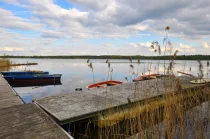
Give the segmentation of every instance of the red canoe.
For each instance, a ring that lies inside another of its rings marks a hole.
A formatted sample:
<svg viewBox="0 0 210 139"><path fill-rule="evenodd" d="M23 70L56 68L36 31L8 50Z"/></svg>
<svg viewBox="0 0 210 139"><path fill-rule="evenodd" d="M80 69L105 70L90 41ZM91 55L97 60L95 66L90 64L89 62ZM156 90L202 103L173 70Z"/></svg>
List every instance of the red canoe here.
<svg viewBox="0 0 210 139"><path fill-rule="evenodd" d="M94 88L98 88L102 87L115 85L124 83L120 81L110 80L108 81L100 82L93 84L92 84L86 87L89 89Z"/></svg>

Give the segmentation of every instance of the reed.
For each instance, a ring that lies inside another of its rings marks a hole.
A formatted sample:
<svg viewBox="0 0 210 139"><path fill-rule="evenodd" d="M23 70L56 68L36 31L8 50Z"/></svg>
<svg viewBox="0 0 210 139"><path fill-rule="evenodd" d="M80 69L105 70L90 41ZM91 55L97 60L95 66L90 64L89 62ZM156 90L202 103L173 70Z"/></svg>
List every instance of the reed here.
<svg viewBox="0 0 210 139"><path fill-rule="evenodd" d="M173 78L169 77L163 79L163 86L157 86L157 88L151 87L147 89L145 93L149 98L154 90L159 90L161 89L167 92L163 95L154 99L149 99L146 101L132 102L128 95L128 103L126 107L120 108L111 108L105 112L99 112L97 118L91 121L94 123L94 128L97 128L98 133L96 138L103 139L171 139L178 138L182 139L189 138L201 139L206 138L210 138L210 134L208 133L208 129L210 126L209 119L210 121L210 88L208 84L202 86L198 85L192 85L188 84L184 85L181 84L181 80L178 78ZM170 57L168 65L164 62L164 73L168 75L174 75L174 60L176 60L177 55L179 51L175 50L174 54ZM164 38L163 43L164 50L163 55L167 52L172 53L172 44L168 37L169 25L165 29L166 33L166 37ZM132 93L128 94L135 97L141 93L137 86L141 84L130 82L131 86L128 91ZM151 48L153 49L155 53L161 54L161 47L157 41L153 41L151 44ZM132 80L132 74L135 68L133 64L132 58L130 56L129 61L129 76ZM199 77L202 78L203 76L203 66L201 62L202 61L198 61L198 67ZM105 62L108 63L108 77L111 77L110 70L109 59ZM82 138L92 138L87 131ZM209 62L207 62L207 74L208 72ZM143 84L141 87L142 89L146 88ZM138 59L137 63L140 64L140 59ZM86 127L90 127L89 125L89 121ZM158 72L159 70L159 61L158 63ZM126 77L127 82L130 80ZM165 72L166 68L168 72ZM158 82L161 79L157 79ZM110 107L113 105L110 103ZM195 88L191 89L192 86ZM106 102L111 103L113 102Z"/></svg>
<svg viewBox="0 0 210 139"><path fill-rule="evenodd" d="M177 138L184 139L188 137L200 139L201 138L209 138L210 136L207 131L208 126L210 118L209 116L210 110L209 99L210 101L210 87L207 85L199 86L195 89L190 89L191 85L187 86L181 86L179 79L174 79L168 78L164 80L167 88L169 87L168 92L163 96L159 98L150 101L133 103L131 101L126 108L118 109L111 109L104 113L98 113L98 117L97 120L93 120L94 126L98 130L96 138L101 139L157 139L161 138L166 139L172 139ZM90 130L92 130L89 121L86 127L87 128L85 134L80 138L92 138ZM205 108L205 113L203 113L203 105L207 105L209 107ZM170 85L175 85L175 91L171 88L170 90ZM151 90L147 90L148 97L152 91L152 87ZM138 93L139 89L133 91Z"/></svg>
<svg viewBox="0 0 210 139"><path fill-rule="evenodd" d="M91 63L89 59L87 60L88 66L91 70L92 71L92 75L93 81L95 84L95 78L93 66L92 61Z"/></svg>
<svg viewBox="0 0 210 139"><path fill-rule="evenodd" d="M190 135L191 135L191 138L210 138L210 137L205 130L209 123L210 118L209 115L210 110L208 105L208 110L206 110L207 116L201 116L200 111L194 108L196 106L209 101L210 95L210 88L208 87L199 88L194 90L189 89L190 85L188 86L182 86L178 78L176 78L174 83L173 79L169 78L164 80L164 83L167 88L175 84L175 93L173 89L168 92L162 98L149 102L141 104L141 103L134 104L130 103L130 106L125 109L118 111L112 111L102 116L100 113L98 116L98 126L101 131L99 132L101 138L106 139L112 138L115 139L151 139L168 138L166 139L180 138L184 139ZM169 60L168 68L166 68L165 60L164 63L164 74L167 73L169 75L174 75L173 71L174 67L174 61L176 58L179 51L176 49L173 55ZM168 36L169 26L165 28L166 32L166 36L163 41L164 48L164 56L168 51L171 55L172 51L172 44ZM155 53L161 54L161 47L157 41L153 41L151 44L151 48L153 49ZM203 76L203 66L200 60L198 68L200 78L204 77ZM135 86L133 93L138 94L138 91ZM205 124L205 129L203 123L203 117L206 117ZM134 67L130 65L130 69L129 74ZM149 95L152 90L152 87L151 90L147 90ZM129 61L132 63L132 59L130 57ZM207 61L207 69L209 65ZM159 61L158 63L158 70L159 68ZM165 69L167 69L166 73Z"/></svg>
<svg viewBox="0 0 210 139"><path fill-rule="evenodd" d="M12 63L10 60L6 59L0 59L0 67L9 67L13 64Z"/></svg>
<svg viewBox="0 0 210 139"><path fill-rule="evenodd" d="M108 138L119 139L127 138L132 139L141 139L176 138L181 138L185 139L191 132L192 129L194 132L192 136L198 138L209 137L205 131L203 125L203 114L201 117L199 114L199 109L191 110L195 106L203 103L204 102L209 100L210 96L210 88L206 87L205 89L191 90L179 92L170 92L165 96L161 99L150 102L143 104L137 104L130 107L126 109L116 112L109 113L105 116L99 115L99 119L98 124L101 133L100 137L104 139L110 139ZM206 116L207 122L210 117ZM188 123L189 121L190 118L190 123Z"/></svg>
<svg viewBox="0 0 210 139"><path fill-rule="evenodd" d="M8 59L0 59L0 67L1 69L5 69L17 66L24 66L28 65L26 66L34 65L38 65L38 63L27 63L29 62L25 63L15 63Z"/></svg>

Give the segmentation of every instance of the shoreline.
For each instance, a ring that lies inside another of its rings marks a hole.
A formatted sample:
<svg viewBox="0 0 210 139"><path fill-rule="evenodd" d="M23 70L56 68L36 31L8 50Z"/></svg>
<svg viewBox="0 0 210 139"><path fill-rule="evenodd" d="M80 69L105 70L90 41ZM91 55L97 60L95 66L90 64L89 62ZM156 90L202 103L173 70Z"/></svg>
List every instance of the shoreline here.
<svg viewBox="0 0 210 139"><path fill-rule="evenodd" d="M85 55L81 56L77 55L73 56L12 56L6 55L8 56L0 56L0 58L23 58L40 59L125 59L142 60L168 60L173 59L173 55L161 56L145 56L135 55L131 56L113 55L103 55L99 56L93 55ZM178 55L180 56L176 56L175 60L210 60L210 55Z"/></svg>

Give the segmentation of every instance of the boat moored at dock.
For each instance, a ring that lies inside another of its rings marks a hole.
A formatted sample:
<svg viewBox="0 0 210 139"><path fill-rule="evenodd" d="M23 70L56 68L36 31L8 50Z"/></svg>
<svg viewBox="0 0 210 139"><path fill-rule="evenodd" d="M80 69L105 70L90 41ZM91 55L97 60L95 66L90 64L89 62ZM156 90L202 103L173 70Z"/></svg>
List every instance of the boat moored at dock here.
<svg viewBox="0 0 210 139"><path fill-rule="evenodd" d="M11 86L15 87L26 86L30 85L28 86L35 85L33 86L42 85L50 85L61 84L61 78L62 74L49 74L49 72L33 72L29 71L31 72L16 72L4 73L3 76ZM42 74L37 74L40 73Z"/></svg>
<svg viewBox="0 0 210 139"><path fill-rule="evenodd" d="M25 80L32 80L36 79L41 80L51 80L49 79L53 80L57 80L61 78L62 74L45 74L47 75L43 74L38 75L40 74L35 74L33 75L16 75L4 76L4 77L7 81L16 80L20 80L18 81Z"/></svg>
<svg viewBox="0 0 210 139"><path fill-rule="evenodd" d="M47 71L8 71L10 72L6 71L8 72L1 72L3 76L7 76L20 75L29 75L42 74L49 74L49 72Z"/></svg>
<svg viewBox="0 0 210 139"><path fill-rule="evenodd" d="M133 79L133 82L141 81L146 80L155 79L161 75L159 74L150 74L148 75L144 75L140 76L136 79Z"/></svg>
<svg viewBox="0 0 210 139"><path fill-rule="evenodd" d="M92 84L86 87L89 89L96 88L97 88L109 86L120 84L123 84L123 82L119 81L111 80L107 80L109 81L100 82Z"/></svg>

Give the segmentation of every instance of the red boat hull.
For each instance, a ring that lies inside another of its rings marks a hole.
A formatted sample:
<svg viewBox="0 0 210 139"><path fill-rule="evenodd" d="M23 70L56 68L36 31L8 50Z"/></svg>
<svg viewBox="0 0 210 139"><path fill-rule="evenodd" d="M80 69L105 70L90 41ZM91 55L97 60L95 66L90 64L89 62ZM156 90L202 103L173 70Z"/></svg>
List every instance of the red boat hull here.
<svg viewBox="0 0 210 139"><path fill-rule="evenodd" d="M194 75L187 73L179 71L177 71L178 73L190 76L194 77Z"/></svg>
<svg viewBox="0 0 210 139"><path fill-rule="evenodd" d="M115 85L124 83L120 81L110 80L108 81L101 82L93 84L92 84L86 87L89 89L94 88L98 88L102 87Z"/></svg>

